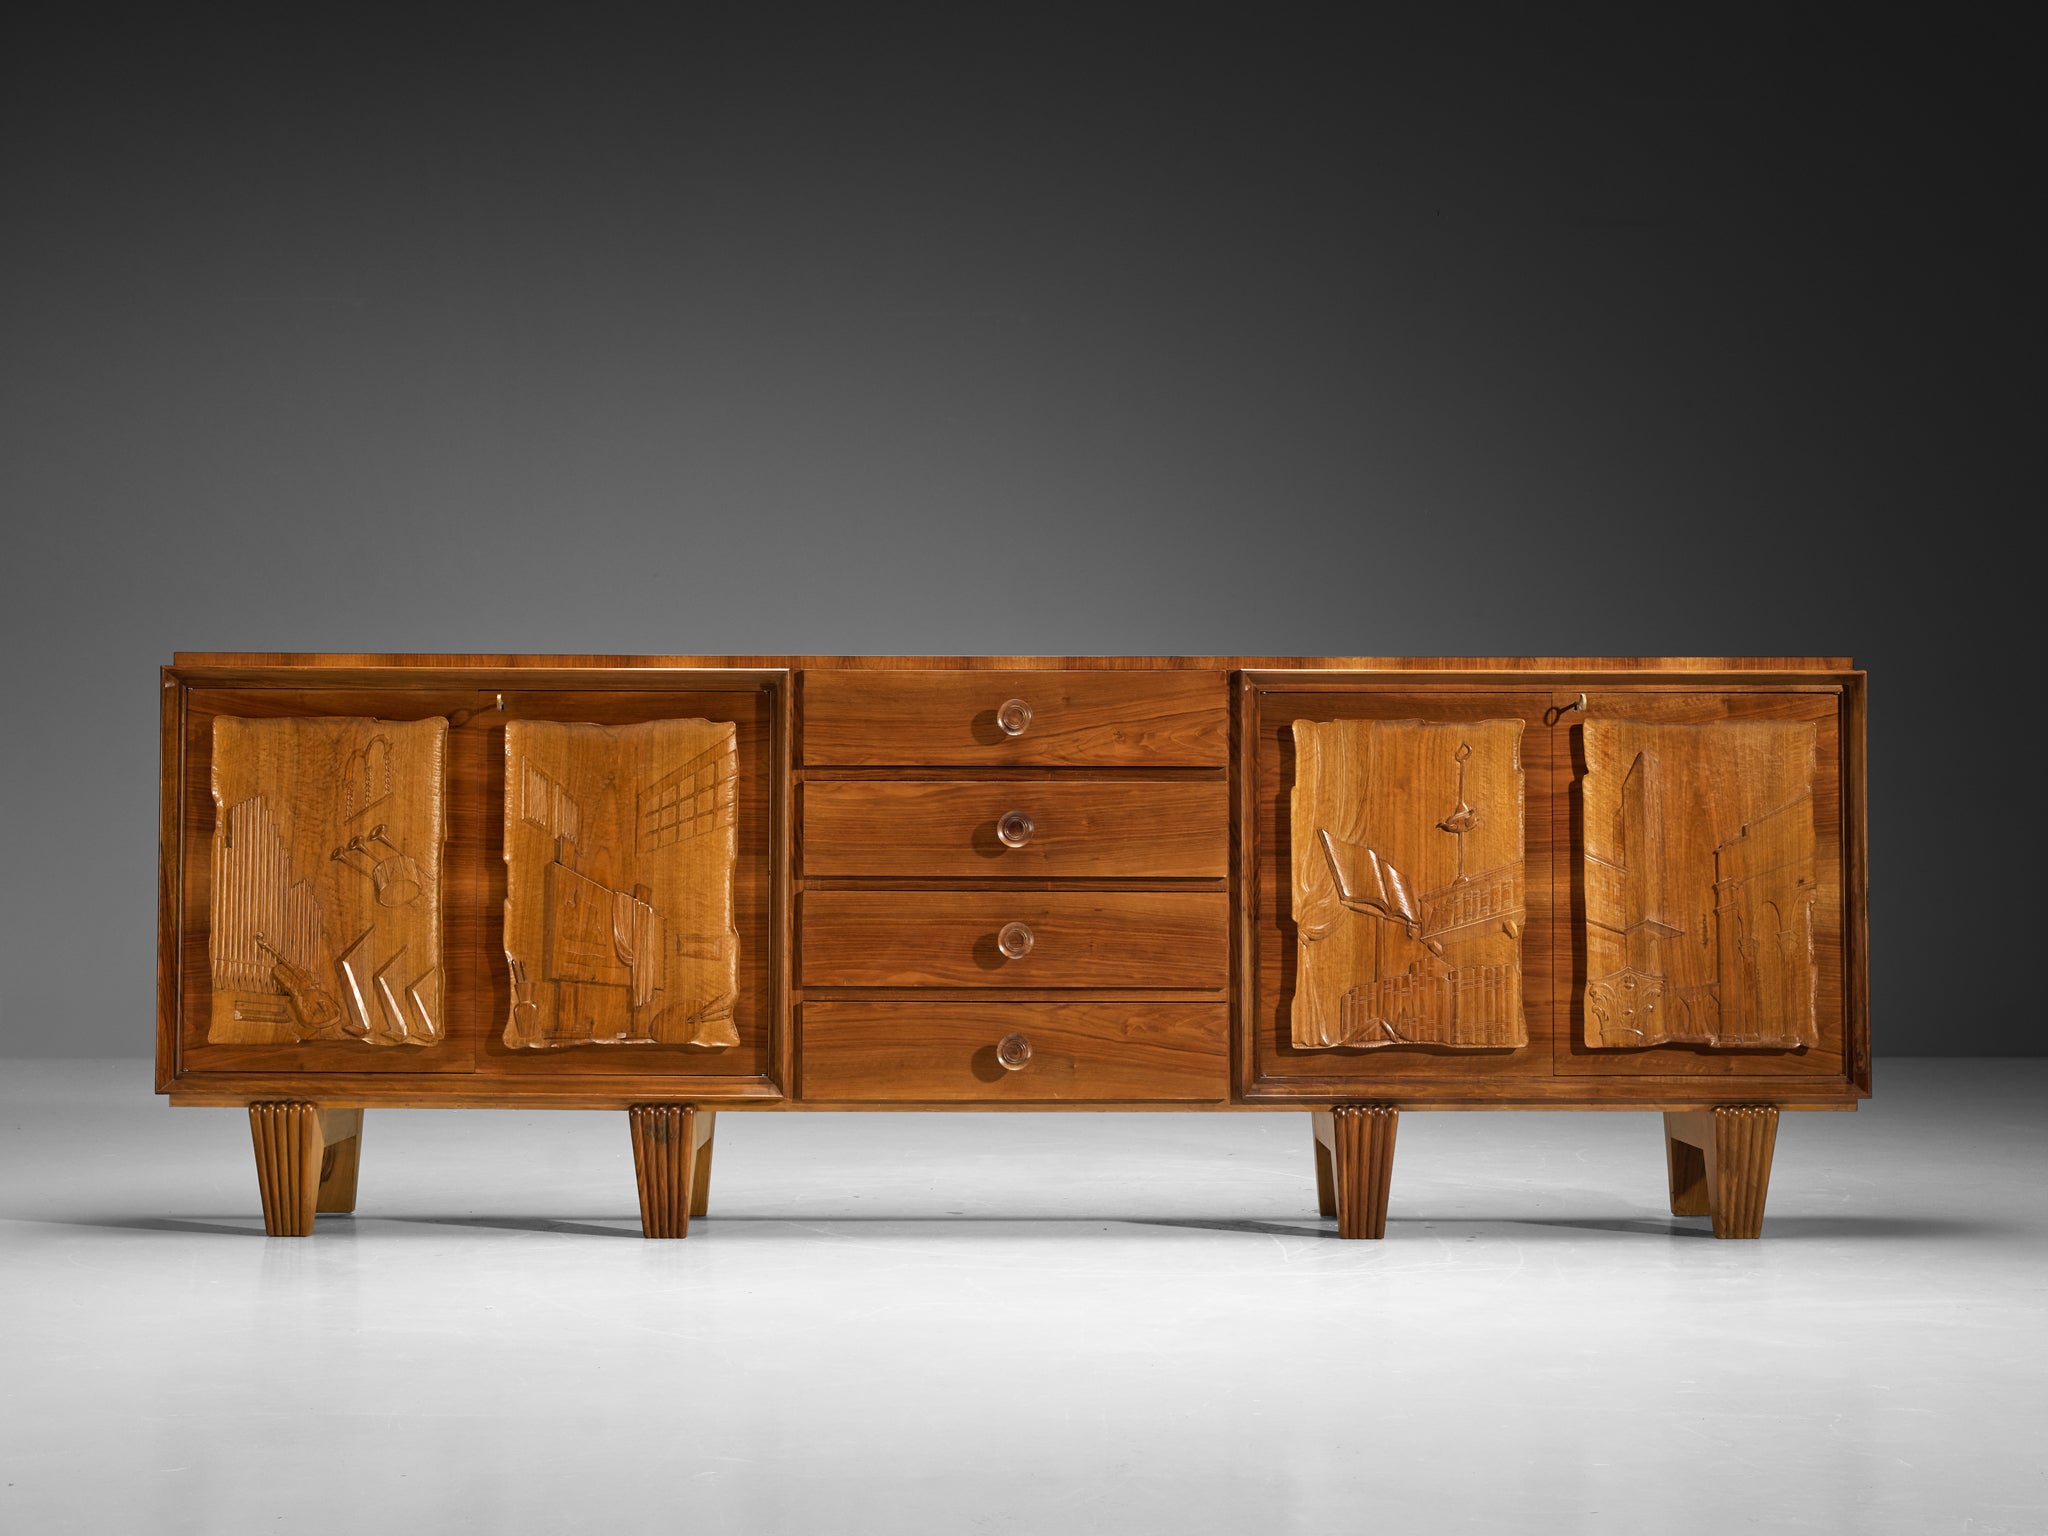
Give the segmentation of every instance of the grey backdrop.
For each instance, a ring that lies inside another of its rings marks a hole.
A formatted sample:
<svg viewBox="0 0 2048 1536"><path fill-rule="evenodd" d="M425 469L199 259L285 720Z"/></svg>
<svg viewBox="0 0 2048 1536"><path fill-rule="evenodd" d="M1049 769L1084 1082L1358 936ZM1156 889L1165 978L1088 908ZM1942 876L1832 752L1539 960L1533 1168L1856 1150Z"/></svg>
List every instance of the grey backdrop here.
<svg viewBox="0 0 2048 1536"><path fill-rule="evenodd" d="M202 15L16 18L5 46L4 424L7 859L0 877L0 1051L36 1055L146 1052L152 1022L156 673L174 649L1175 653L1851 653L1872 671L1874 1030L1879 1053L2038 1052L2036 1008L1984 918L2031 910L2023 692L1979 663L2019 639L2022 547L1989 520L2032 510L2039 204L1997 38L1638 30L1544 20L1334 28L1247 6L1148 30L1034 5L989 20L847 7L831 22L696 8L665 29L502 13L489 26L210 22Z"/></svg>

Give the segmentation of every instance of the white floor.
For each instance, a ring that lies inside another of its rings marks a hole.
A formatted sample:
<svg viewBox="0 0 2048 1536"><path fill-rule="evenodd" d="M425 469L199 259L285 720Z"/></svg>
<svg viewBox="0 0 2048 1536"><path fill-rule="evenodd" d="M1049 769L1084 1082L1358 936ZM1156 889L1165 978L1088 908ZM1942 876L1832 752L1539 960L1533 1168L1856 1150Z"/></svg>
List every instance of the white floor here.
<svg viewBox="0 0 2048 1536"><path fill-rule="evenodd" d="M2048 1524L2048 1062L1880 1062L1878 1097L1857 1114L1785 1116L1762 1242L1717 1242L1665 1212L1658 1121L1648 1114L1404 1116L1386 1240L1341 1243L1315 1213L1307 1115L730 1116L721 1118L712 1211L680 1244L639 1239L624 1115L393 1111L368 1116L359 1215L322 1218L311 1240L264 1239L242 1113L171 1108L150 1096L145 1063L0 1062L0 1530L11 1532L713 1532L1704 1531L2043 1532Z"/></svg>

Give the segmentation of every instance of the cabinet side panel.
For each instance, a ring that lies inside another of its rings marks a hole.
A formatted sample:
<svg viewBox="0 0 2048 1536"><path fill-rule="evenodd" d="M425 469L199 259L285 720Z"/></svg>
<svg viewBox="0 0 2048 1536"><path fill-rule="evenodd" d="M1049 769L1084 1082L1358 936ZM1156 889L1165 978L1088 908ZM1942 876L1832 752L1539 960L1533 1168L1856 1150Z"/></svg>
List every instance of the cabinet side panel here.
<svg viewBox="0 0 2048 1536"><path fill-rule="evenodd" d="M160 696L160 725L157 986L155 1084L157 1093L167 1092L178 1073L178 1036L181 1006L180 965L180 892L182 884L181 821L182 791L182 749L185 690L171 669L162 669Z"/></svg>

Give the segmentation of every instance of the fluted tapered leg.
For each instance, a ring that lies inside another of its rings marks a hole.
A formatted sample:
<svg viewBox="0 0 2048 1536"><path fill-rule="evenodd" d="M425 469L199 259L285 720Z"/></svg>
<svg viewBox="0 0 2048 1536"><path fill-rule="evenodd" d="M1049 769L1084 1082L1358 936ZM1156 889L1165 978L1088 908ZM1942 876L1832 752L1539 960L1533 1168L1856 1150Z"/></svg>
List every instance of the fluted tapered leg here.
<svg viewBox="0 0 2048 1536"><path fill-rule="evenodd" d="M1384 1237L1398 1114L1394 1106L1377 1104L1337 1105L1329 1114L1329 1150L1334 1176L1336 1213L1341 1238L1379 1238Z"/></svg>
<svg viewBox="0 0 2048 1536"><path fill-rule="evenodd" d="M687 1237L694 1190L695 1110L689 1105L638 1105L628 1109L644 1236L650 1239Z"/></svg>
<svg viewBox="0 0 2048 1536"><path fill-rule="evenodd" d="M307 1101L271 1101L250 1104L249 1112L266 1233L272 1236L304 1236L312 1234L316 1212L348 1213L354 1210L359 1162L361 1112L360 1108L323 1108Z"/></svg>
<svg viewBox="0 0 2048 1536"><path fill-rule="evenodd" d="M1767 1195L1779 1113L1776 1107L1743 1105L1664 1115L1672 1212L1678 1215L1709 1215L1716 1238L1759 1238Z"/></svg>
<svg viewBox="0 0 2048 1536"><path fill-rule="evenodd" d="M250 1104L249 1115L266 1233L271 1236L305 1236L312 1233L320 1183L323 1145L318 1107L309 1102L285 1101Z"/></svg>

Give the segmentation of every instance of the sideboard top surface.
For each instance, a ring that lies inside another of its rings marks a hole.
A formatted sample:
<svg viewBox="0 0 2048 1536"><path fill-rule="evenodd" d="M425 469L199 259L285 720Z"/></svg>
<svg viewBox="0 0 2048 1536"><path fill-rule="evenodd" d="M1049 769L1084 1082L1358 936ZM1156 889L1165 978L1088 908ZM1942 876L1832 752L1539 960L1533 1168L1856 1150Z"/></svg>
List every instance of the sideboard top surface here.
<svg viewBox="0 0 2048 1536"><path fill-rule="evenodd" d="M501 669L521 668L682 669L808 669L1125 670L1129 669L1442 671L1513 672L1847 672L1855 670L1853 658L1770 656L1732 657L1414 657L1086 656L952 656L738 655L715 656L368 653L176 652L173 668L388 668Z"/></svg>

